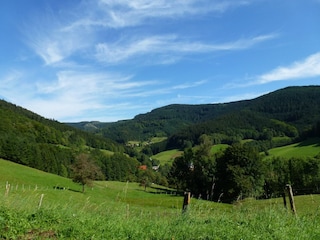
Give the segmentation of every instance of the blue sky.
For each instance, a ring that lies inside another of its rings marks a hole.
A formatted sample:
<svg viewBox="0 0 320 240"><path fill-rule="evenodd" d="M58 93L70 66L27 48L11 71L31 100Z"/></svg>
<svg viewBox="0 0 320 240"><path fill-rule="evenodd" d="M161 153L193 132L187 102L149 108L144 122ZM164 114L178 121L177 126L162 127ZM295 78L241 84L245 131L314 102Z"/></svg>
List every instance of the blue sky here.
<svg viewBox="0 0 320 240"><path fill-rule="evenodd" d="M287 86L320 85L320 0L139 0L68 0L64 1L50 0L2 0L0 11L0 98L33 111L45 117L64 122L72 122L88 120L113 121L133 118L137 114L149 112L153 109L174 103L192 104L220 103L253 98Z"/></svg>

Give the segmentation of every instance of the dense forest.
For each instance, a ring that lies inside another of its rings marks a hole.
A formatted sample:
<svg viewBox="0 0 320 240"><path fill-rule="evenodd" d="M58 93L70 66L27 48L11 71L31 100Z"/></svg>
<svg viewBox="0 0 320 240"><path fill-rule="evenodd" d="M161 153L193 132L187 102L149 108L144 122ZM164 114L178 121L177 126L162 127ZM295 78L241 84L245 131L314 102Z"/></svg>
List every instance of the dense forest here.
<svg viewBox="0 0 320 240"><path fill-rule="evenodd" d="M103 179L119 181L134 181L139 182L146 187L152 183L170 186L182 191L191 191L193 195L204 199L227 202L231 202L240 198L251 197L264 198L282 195L284 184L291 183L297 193L318 193L320 185L320 154L306 158L274 158L266 160L262 156L267 156L270 149L311 138L320 138L320 86L310 86L306 87L290 87L273 92L255 99L221 104L189 105L171 105L138 115L133 119L113 123L87 122L63 124L56 121L47 119L20 107L2 100L0 102L0 157L18 163L70 178L70 167L81 153L89 154L103 174ZM179 149L183 151L182 155L175 158L171 164L161 165L152 155L170 149ZM128 140L149 140L154 137L164 137L164 142L150 143L138 148L127 146ZM210 149L214 146L221 143L229 145L225 150L213 154Z"/></svg>
<svg viewBox="0 0 320 240"><path fill-rule="evenodd" d="M124 147L112 140L100 137L71 127L53 120L49 120L27 110L2 100L0 100L0 114L1 118L0 125L0 157L9 160L38 169L68 177L68 167L73 160L75 155L82 151L87 151L92 148L97 148L117 152L124 152Z"/></svg>
<svg viewBox="0 0 320 240"><path fill-rule="evenodd" d="M134 181L154 182L167 184L166 178L159 172L154 172L150 169L143 171L139 170L140 164L147 164L151 169L152 163L147 156L112 140L83 131L58 122L53 120L46 119L28 110L0 99L0 158L8 160L34 168L66 177L71 177L71 166L79 155L83 153L90 155L101 169L105 179L110 180L125 181L129 180Z"/></svg>

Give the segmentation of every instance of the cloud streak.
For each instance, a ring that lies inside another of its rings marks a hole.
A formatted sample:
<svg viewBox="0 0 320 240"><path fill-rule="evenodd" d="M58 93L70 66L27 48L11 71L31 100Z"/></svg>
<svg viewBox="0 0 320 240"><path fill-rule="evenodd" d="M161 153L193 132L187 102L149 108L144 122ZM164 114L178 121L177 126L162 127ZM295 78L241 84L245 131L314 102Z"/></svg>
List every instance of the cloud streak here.
<svg viewBox="0 0 320 240"><path fill-rule="evenodd" d="M97 5L96 2L91 2L89 9L94 9L94 14L88 12L83 16L65 27L66 30L81 28L90 28L94 27L111 28L115 29L120 28L131 27L143 24L148 24L148 21L167 18L170 19L182 18L188 16L192 16L200 14L217 13L221 13L227 11L228 9L242 6L250 4L251 1L246 1L242 0L237 1L227 0L195 0L175 1L159 0L155 1L143 0L100 0Z"/></svg>
<svg viewBox="0 0 320 240"><path fill-rule="evenodd" d="M200 54L221 51L243 50L252 47L257 44L278 37L274 34L269 35L263 35L251 38L241 39L231 42L216 44L211 44L199 42L190 42L181 40L180 38L174 35L154 36L131 40L124 40L109 44L107 43L100 43L96 45L96 57L99 61L109 63L117 64L125 61L131 58L148 55L155 55L160 59L165 59L167 54L177 60L183 56L189 54Z"/></svg>
<svg viewBox="0 0 320 240"><path fill-rule="evenodd" d="M143 112L141 102L146 101L145 105L150 105L149 100L142 100L151 97L169 94L178 90L182 90L199 86L206 83L205 80L192 83L180 84L167 87L168 83L154 80L139 81L134 79L134 75L122 75L117 73L103 72L97 72L92 69L85 71L58 71L55 79L47 82L42 82L28 83L31 90L28 95L24 94L25 88L18 86L24 86L21 72L11 72L0 82L9 86L6 94L9 99L14 98L16 103L22 105L31 110L39 114L48 118L57 118L63 121L67 119L71 121L71 116L79 121L82 117L89 118L91 113L98 112L107 112L114 117L109 119L107 113L100 117L106 121L114 121L120 118L126 118L127 111L131 109L138 109ZM100 120L96 116L95 120Z"/></svg>
<svg viewBox="0 0 320 240"><path fill-rule="evenodd" d="M52 17L49 13L44 13L41 20L38 19L34 20L33 29L26 34L28 39L28 44L45 63L47 65L53 65L76 55L90 58L93 49L98 59L110 63L117 63L136 55L142 55L148 52L154 53L158 53L167 47L167 52L172 52L189 53L231 49L236 48L240 49L239 44L242 44L242 48L251 43L245 39L230 43L214 45L200 42L185 42L180 40L178 36L170 35L157 35L128 41L120 40L108 42L99 42L99 35L103 30L108 34L114 34L115 29L121 29L143 25L150 25L150 22L160 19L173 19L194 16L201 16L209 13L216 12L220 13L232 8L250 4L250 1L204 0L171 1L163 0L155 1L139 0L101 0L97 2L95 1L84 2L72 13L66 11L65 15ZM168 64L176 62L180 57L166 56L159 62ZM265 36L261 36L250 40L252 41L262 41Z"/></svg>
<svg viewBox="0 0 320 240"><path fill-rule="evenodd" d="M300 61L295 62L292 64L288 66L282 67L282 66L275 69L267 73L261 75L257 77L257 82L256 80L255 84L265 84L276 81L291 80L295 79L310 78L320 76L320 52L314 54L309 56L305 59Z"/></svg>
<svg viewBox="0 0 320 240"><path fill-rule="evenodd" d="M47 65L53 65L62 61L72 56L72 55L81 53L84 49L89 48L92 43L92 38L90 34L87 34L85 38L83 35L84 31L67 31L62 30L62 25L57 19L53 19L47 23L46 21L42 23L35 23L32 28L30 27L27 28L29 32L26 33L27 39L27 43L35 52L45 63Z"/></svg>

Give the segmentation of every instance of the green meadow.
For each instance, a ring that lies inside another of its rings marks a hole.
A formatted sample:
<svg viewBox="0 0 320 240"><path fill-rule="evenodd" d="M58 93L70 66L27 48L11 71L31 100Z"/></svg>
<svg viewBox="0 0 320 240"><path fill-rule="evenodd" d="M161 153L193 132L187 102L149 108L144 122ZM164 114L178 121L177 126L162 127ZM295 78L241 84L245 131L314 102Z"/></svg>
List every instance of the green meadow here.
<svg viewBox="0 0 320 240"><path fill-rule="evenodd" d="M283 157L288 158L297 157L301 158L308 157L314 157L320 154L320 138L312 138L301 142L280 147L275 148L268 150L268 156L266 156L266 159L273 157ZM167 164L171 165L175 157L181 156L184 152L177 149L172 150L164 151L152 156L153 159L158 159L162 165ZM212 146L211 151L212 153L216 153L222 151L229 146L226 144L217 144ZM251 140L246 140L249 141Z"/></svg>
<svg viewBox="0 0 320 240"><path fill-rule="evenodd" d="M152 156L153 159L159 160L162 165L167 164L171 165L174 159L177 157L181 156L183 153L184 152L177 149L174 149L170 150L164 151ZM226 144L217 144L212 146L211 151L212 153L216 153L222 151L228 147L228 145Z"/></svg>
<svg viewBox="0 0 320 240"><path fill-rule="evenodd" d="M164 151L152 156L153 159L159 160L162 165L167 164L171 165L174 159L177 157L181 156L183 153L183 151L179 151L178 149L172 149L174 150L170 150Z"/></svg>
<svg viewBox="0 0 320 240"><path fill-rule="evenodd" d="M320 221L320 196L316 195L300 196L295 197L297 216L293 215L290 210L284 208L282 199L278 198L267 200L261 200L247 199L236 204L224 204L205 201L192 198L187 212L181 213L183 197L175 195L174 190L155 185L150 186L146 191L136 183L124 182L95 182L92 187L87 187L85 193L81 193L81 186L74 183L69 179L46 173L0 159L0 239L320 239L319 225ZM7 191L9 183L11 188Z"/></svg>
<svg viewBox="0 0 320 240"><path fill-rule="evenodd" d="M271 157L283 157L288 158L297 157L301 158L306 157L314 157L320 154L320 138L313 138L311 139L297 143L271 149L267 152L269 153L268 158Z"/></svg>
<svg viewBox="0 0 320 240"><path fill-rule="evenodd" d="M217 153L226 149L229 145L227 144L216 144L212 146L211 151L213 153Z"/></svg>

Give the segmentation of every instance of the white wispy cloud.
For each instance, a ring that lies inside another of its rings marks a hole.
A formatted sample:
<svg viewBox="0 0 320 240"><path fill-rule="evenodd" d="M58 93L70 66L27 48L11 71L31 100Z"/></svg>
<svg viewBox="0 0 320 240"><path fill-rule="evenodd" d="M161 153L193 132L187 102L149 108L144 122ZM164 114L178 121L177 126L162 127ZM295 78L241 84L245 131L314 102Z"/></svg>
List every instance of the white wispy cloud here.
<svg viewBox="0 0 320 240"><path fill-rule="evenodd" d="M50 22L38 23L34 23L32 26L27 28L29 30L25 34L27 38L27 44L34 50L36 54L42 58L46 65L52 65L60 62L68 58L74 54L80 52L89 47L92 42L92 37L90 34L86 34L84 38L85 31L69 31L67 32L62 29L63 24L54 19Z"/></svg>
<svg viewBox="0 0 320 240"><path fill-rule="evenodd" d="M1 87L0 90L0 94L4 99L9 101L14 102L15 99L24 97L27 98L32 97L32 93L34 92L35 88L31 82L27 81L26 77L28 73L24 71L15 69L12 69L0 76L0 83ZM22 106L23 101L19 102Z"/></svg>
<svg viewBox="0 0 320 240"><path fill-rule="evenodd" d="M50 81L42 82L44 81L25 82L27 78L23 72L13 71L8 72L5 76L1 76L0 83L1 84L0 95L5 99L16 104L23 106L28 109L48 118L53 118L61 120L70 119L72 115L76 119L80 119L84 117L90 117L90 114L97 111L108 112L115 118L121 119L125 113L124 109L136 108L133 103L133 99L130 99L130 94L134 94L138 92L147 91L146 87L160 84L156 81L142 81L134 80L132 75L124 75L116 73L104 72L99 72L93 69L85 71L78 71L66 70L57 72L56 77ZM101 119L110 120L107 115L101 117Z"/></svg>
<svg viewBox="0 0 320 240"><path fill-rule="evenodd" d="M74 119L78 121L87 120L93 115L95 120L108 121L113 121L128 118L128 112L134 110L137 112L145 111L146 106L152 106L149 97L169 94L179 90L196 87L206 83L206 80L199 81L192 83L179 84L167 87L168 83L154 80L144 81L136 80L134 75L123 75L115 73L92 71L60 71L56 74L56 78L46 82L39 82L29 83L31 91L27 94L23 94L26 90L23 86L23 79L21 74L13 72L0 83L11 83L5 95L13 97L15 104L22 105L28 109L48 118L58 119L61 121L71 121ZM101 117L97 117L100 113Z"/></svg>
<svg viewBox="0 0 320 240"><path fill-rule="evenodd" d="M11 94L11 89L16 87L17 85L17 81L21 76L20 72L14 71L5 74L0 77L0 83L1 87L0 92L0 98L3 99L10 101L13 99L14 95Z"/></svg>
<svg viewBox="0 0 320 240"><path fill-rule="evenodd" d="M300 61L295 62L292 64L288 66L281 66L257 77L257 80L253 83L258 84L264 84L276 81L290 80L297 79L306 78L310 78L320 76L320 52L313 54L304 59Z"/></svg>
<svg viewBox="0 0 320 240"><path fill-rule="evenodd" d="M50 13L45 12L32 22L32 27L28 27L27 38L28 44L35 52L44 61L46 65L53 65L65 61L73 56L80 58L93 59L93 54L100 61L111 63L119 63L135 56L139 56L149 54L160 53L156 61L157 63L170 64L179 60L181 56L177 55L170 55L166 53L203 53L207 51L215 51L247 48L259 42L265 41L275 36L267 35L255 37L251 39L242 39L231 42L217 44L213 44L194 41L182 41L186 37L167 34L151 36L139 38L128 35L121 38L114 37L115 31L129 27L144 25L150 25L153 20L162 19L168 19L199 16L214 12L224 12L231 8L250 4L250 1L212 0L195 0L175 1L161 0L157 1L141 0L101 0L99 1L83 1L77 8L65 10L63 15L52 16ZM109 42L103 41L101 37L101 33L108 35Z"/></svg>
<svg viewBox="0 0 320 240"><path fill-rule="evenodd" d="M208 80L199 80L201 81L197 81L190 83L186 83L178 85L173 86L172 89L186 89L195 87L200 86L208 82L206 81Z"/></svg>
<svg viewBox="0 0 320 240"><path fill-rule="evenodd" d="M171 63L180 59L183 55L190 54L197 54L221 51L227 51L247 49L261 42L269 40L277 37L276 33L268 35L263 35L251 38L244 39L244 38L236 40L232 42L218 43L220 44L214 43L212 44L193 41L184 41L177 36L173 35L155 36L147 37L139 39L124 39L114 43L109 44L107 43L100 43L96 45L96 58L100 61L110 63L119 63L134 57L148 55L156 56L158 59L163 60L169 55L174 60L169 62ZM158 62L152 58L152 59L153 64Z"/></svg>
<svg viewBox="0 0 320 240"><path fill-rule="evenodd" d="M159 0L155 1L145 0L101 0L99 1L90 1L85 4L82 13L82 17L74 21L64 28L67 30L78 28L89 28L93 27L114 28L120 28L136 26L142 24L148 24L148 21L153 20L167 18L171 19L210 13L221 13L226 11L231 8L237 7L250 4L253 1L245 0L236 1L232 0L188 0L180 1ZM91 9L89 11L85 9Z"/></svg>
<svg viewBox="0 0 320 240"><path fill-rule="evenodd" d="M131 75L123 75L115 73L103 72L95 72L92 70L87 72L71 71L61 71L57 73L57 78L55 81L48 83L44 83L38 84L38 91L43 94L60 97L68 101L94 101L101 102L107 99L117 98L117 97L137 90L142 87L158 84L154 81L135 81Z"/></svg>

